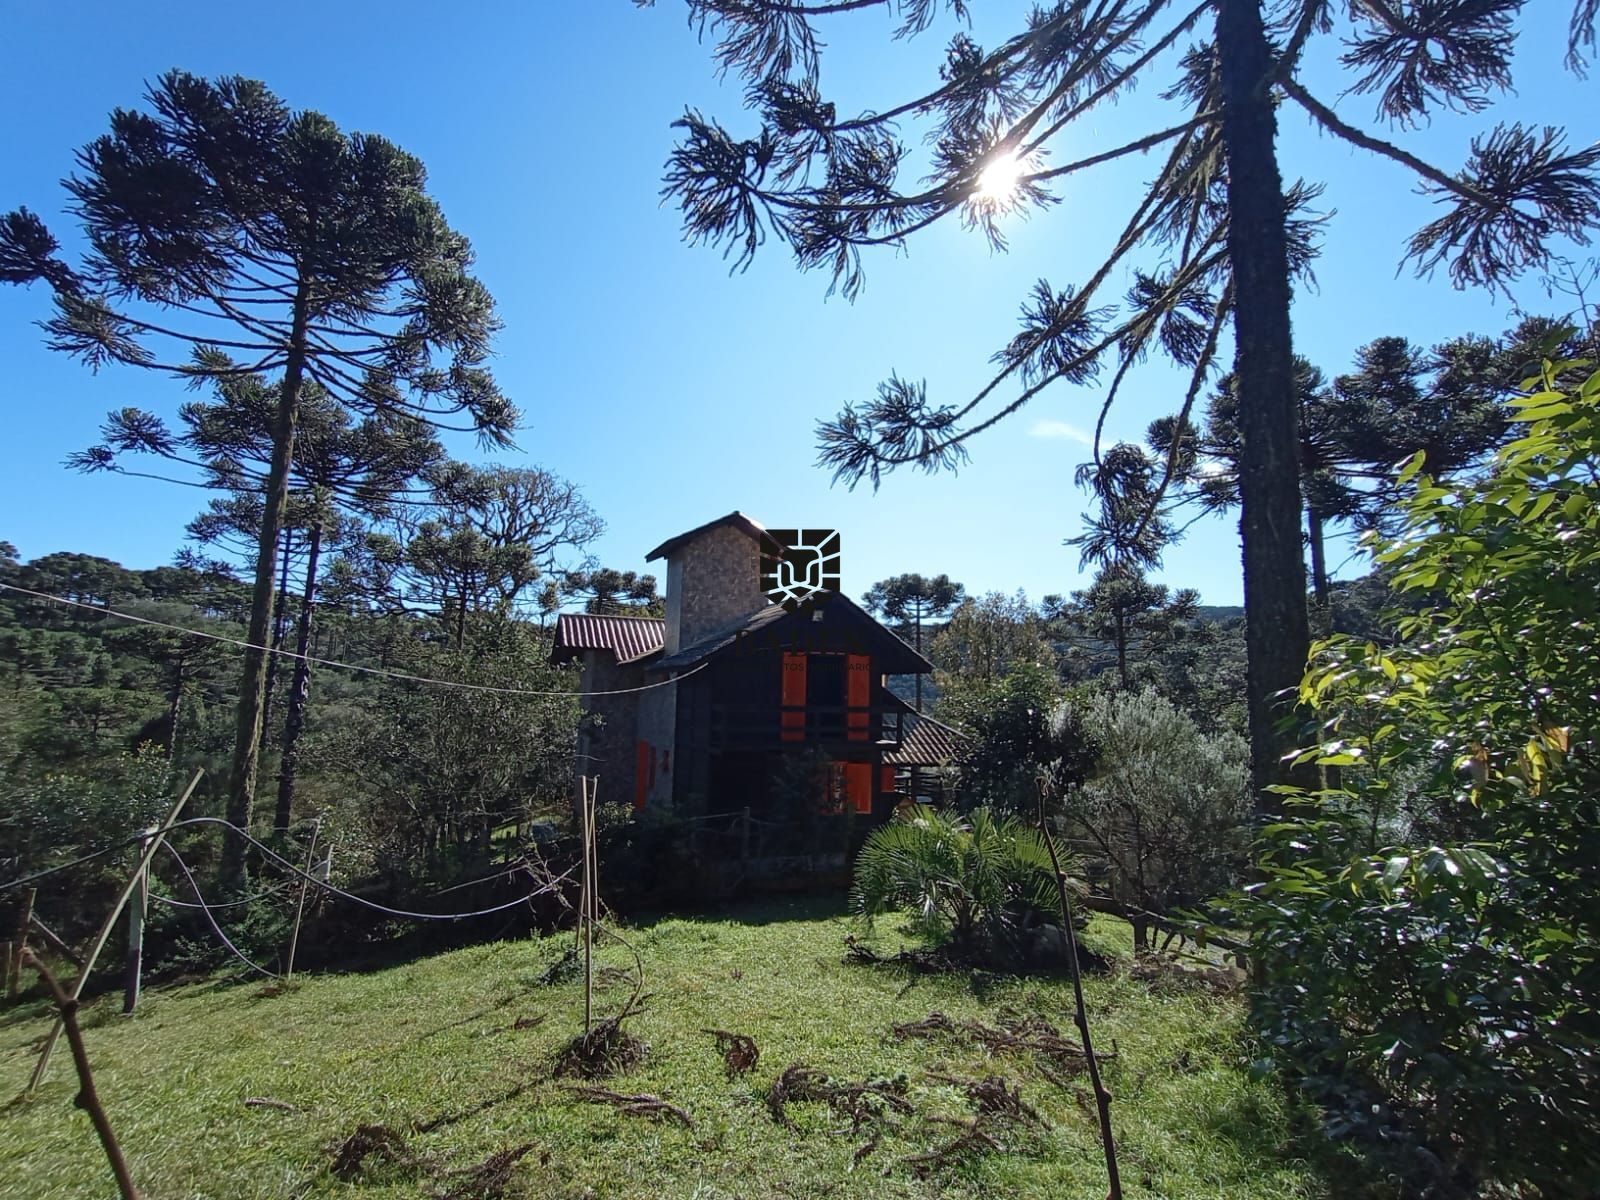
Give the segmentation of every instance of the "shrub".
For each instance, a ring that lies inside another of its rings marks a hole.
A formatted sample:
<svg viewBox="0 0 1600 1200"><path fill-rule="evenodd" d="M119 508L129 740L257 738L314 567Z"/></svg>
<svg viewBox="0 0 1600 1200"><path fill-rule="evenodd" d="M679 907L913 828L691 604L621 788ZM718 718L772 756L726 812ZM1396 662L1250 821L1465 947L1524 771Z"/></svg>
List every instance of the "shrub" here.
<svg viewBox="0 0 1600 1200"><path fill-rule="evenodd" d="M1091 696L1077 714L1083 732L1100 750L1098 764L1086 781L1063 792L1063 813L1072 829L1081 830L1090 852L1104 861L1113 897L1157 914L1203 902L1241 883L1249 846L1248 747L1233 733L1205 734L1190 717L1150 688L1138 693L1102 693ZM1144 945L1146 924L1134 916L1135 945Z"/></svg>
<svg viewBox="0 0 1600 1200"><path fill-rule="evenodd" d="M1017 935L1034 915L1055 911L1058 900L1049 854L1038 833L1015 819L994 816L985 808L964 816L934 809L896 818L872 832L857 857L851 900L856 911L870 916L897 909L911 909L923 935L947 943L956 954L988 959L1015 951Z"/></svg>
<svg viewBox="0 0 1600 1200"><path fill-rule="evenodd" d="M1547 363L1542 388L1517 404L1525 434L1500 452L1491 477L1475 485L1441 485L1418 473L1420 457L1401 474L1416 479L1399 539L1380 553L1399 591L1434 599L1398 624L1401 640L1388 648L1341 636L1316 646L1300 699L1317 716L1319 742L1304 756L1338 773L1338 786L1287 800L1288 818L1264 832L1263 878L1244 903L1261 966L1254 1013L1271 1055L1319 1092L1346 1128L1379 1125L1386 1139L1427 1148L1411 1158L1416 1169L1470 1188L1490 1184L1566 1196L1580 1179L1600 1174L1600 880L1600 656L1595 649L1600 621L1600 373L1563 392Z"/></svg>
<svg viewBox="0 0 1600 1200"><path fill-rule="evenodd" d="M1036 778L1042 761L1057 756L1048 719L1060 700L1060 687L1051 669L1035 663L1018 663L1005 676L963 688L945 701L940 713L970 733L958 764L959 788L963 808L985 807L996 813L1031 814L1036 803Z"/></svg>

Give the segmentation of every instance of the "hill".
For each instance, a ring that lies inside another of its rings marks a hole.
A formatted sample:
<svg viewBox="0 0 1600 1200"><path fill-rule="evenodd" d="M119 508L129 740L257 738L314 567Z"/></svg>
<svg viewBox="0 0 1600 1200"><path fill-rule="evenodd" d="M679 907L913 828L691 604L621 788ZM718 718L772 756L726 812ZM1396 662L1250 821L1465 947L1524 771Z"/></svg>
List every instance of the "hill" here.
<svg viewBox="0 0 1600 1200"><path fill-rule="evenodd" d="M530 1196L535 1197L931 1196L1086 1197L1104 1193L1093 1106L1081 1075L1052 1073L1034 1053L987 1055L969 1040L894 1038L890 1027L938 1013L1002 1023L1008 1010L1041 1017L1070 1033L1071 989L1067 980L919 974L842 962L844 935L862 928L812 900L745 905L724 916L664 919L626 932L644 959L649 1000L631 1027L652 1046L646 1063L605 1085L681 1105L694 1128L586 1101L550 1071L558 1049L581 1028L582 981L543 982L572 935L475 947L370 973L312 976L274 997L255 984L218 980L151 991L135 1017L121 1017L107 996L84 1014L100 1092L146 1198ZM1148 985L1129 976L1125 962L1088 983L1098 1040L1118 1055L1107 1063L1129 1195L1240 1200L1353 1194L1330 1160L1319 1172L1296 1144L1297 1121L1271 1083L1250 1078L1241 1048L1237 998ZM0 1109L0 1175L12 1200L102 1198L112 1181L86 1116L72 1108L72 1066L64 1052L38 1095ZM1000 1145L933 1167L908 1162L961 1132L932 1118L970 1118L972 1104L942 1076L1003 1075L1047 1123L1000 1126ZM846 1081L882 1080L912 1111L870 1097L858 1127L824 1103L790 1102L791 1131L774 1120L767 1093L782 1071L798 1061ZM0 1022L0 1092L20 1092L45 1026L36 1002ZM332 1172L333 1151L363 1123L394 1131L397 1162L369 1156L367 1170L346 1182ZM755 1070L731 1079L709 1033L714 1027L751 1035L761 1051ZM611 1012L631 990L620 978L632 956L615 944L604 952L600 1008ZM465 1172L498 1151L527 1147L500 1186ZM1107 953L1127 945L1127 927L1099 917L1089 939ZM873 942L897 949L893 923L879 921Z"/></svg>

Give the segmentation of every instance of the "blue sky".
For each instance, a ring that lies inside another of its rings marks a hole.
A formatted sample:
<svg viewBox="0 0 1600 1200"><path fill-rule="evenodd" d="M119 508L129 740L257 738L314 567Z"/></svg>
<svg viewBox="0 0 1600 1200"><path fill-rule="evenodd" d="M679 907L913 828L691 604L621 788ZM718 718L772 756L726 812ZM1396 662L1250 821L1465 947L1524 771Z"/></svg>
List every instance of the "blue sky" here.
<svg viewBox="0 0 1600 1200"><path fill-rule="evenodd" d="M866 292L853 304L825 297L827 278L798 273L781 247L769 246L749 271L731 276L716 252L683 245L676 212L659 201L661 167L674 142L669 122L693 105L746 132L737 80L720 83L675 0L641 11L626 0L543 0L537 4L13 5L8 15L8 70L0 80L5 152L0 158L0 210L27 204L69 241L60 185L76 149L105 130L109 110L138 103L145 82L168 68L262 78L293 107L320 109L346 129L382 133L422 159L450 222L471 239L505 322L494 369L528 418L509 463L538 463L579 483L610 528L594 550L608 566L640 568L646 551L668 536L737 507L772 526L830 526L842 530L846 590L855 593L898 571L947 572L975 591L1026 589L1032 597L1087 586L1065 537L1077 533L1085 496L1071 483L1099 402L1097 389L1059 386L971 444L972 462L957 475L890 474L879 491L837 488L814 463L814 425L894 372L928 380L931 397L959 403L987 378L988 356L1013 334L1017 304L1039 276L1063 287L1091 271L1152 164L1138 159L1073 180L1058 207L1016 224L1004 256L951 222L869 262ZM202 495L188 488L112 476L76 477L60 463L92 442L107 410L131 404L171 414L186 395L178 383L135 369L90 370L45 348L33 322L47 314L46 293L0 288L0 354L8 435L0 452L0 534L28 557L67 548L146 567L170 560ZM1504 328L1509 302L1396 273L1406 236L1431 215L1402 169L1320 136L1294 113L1284 113L1283 170L1327 183L1322 208L1334 210L1313 290L1296 297L1296 349L1336 374L1371 337L1400 332L1420 342ZM952 26L907 43L890 42L888 16L866 13L829 25L823 88L842 108L885 107L930 88ZM1593 85L1563 71L1565 6L1530 4L1513 95L1489 114L1566 126L1573 145L1597 137ZM1210 604L1240 600L1237 528L1221 519L1200 524L1166 557L1165 582L1198 588ZM1109 437L1138 439L1150 418L1177 408L1184 380L1155 364L1136 373L1108 424ZM1157 88L1148 86L1070 134L1055 161L1114 145L1119 133L1157 128ZM1402 138L1407 146L1453 168L1486 118L1448 116ZM1018 23L1024 4L984 6L974 36L991 45ZM1309 77L1327 97L1338 89L1325 46ZM1532 278L1514 296L1533 312L1552 308ZM1370 97L1348 96L1338 107L1371 128ZM454 452L480 457L467 439Z"/></svg>

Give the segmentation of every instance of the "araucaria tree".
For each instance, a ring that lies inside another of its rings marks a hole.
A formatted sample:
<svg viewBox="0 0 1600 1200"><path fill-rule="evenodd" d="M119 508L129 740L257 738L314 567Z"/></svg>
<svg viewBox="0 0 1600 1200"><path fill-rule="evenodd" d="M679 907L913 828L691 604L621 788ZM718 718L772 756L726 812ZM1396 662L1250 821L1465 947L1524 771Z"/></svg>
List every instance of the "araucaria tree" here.
<svg viewBox="0 0 1600 1200"><path fill-rule="evenodd" d="M850 405L820 427L821 461L850 485L904 465L955 467L967 457L967 441L1059 381L1084 385L1110 375L1101 403L1109 408L1132 365L1157 348L1191 371L1185 414L1220 361L1230 324L1238 404L1241 519L1249 660L1248 703L1256 794L1275 779L1288 738L1276 728L1275 694L1298 684L1308 645L1290 308L1292 282L1311 260L1316 185L1282 180L1276 154L1278 104L1294 105L1326 132L1392 160L1440 202L1440 215L1411 237L1407 256L1424 272L1445 265L1456 284L1493 287L1545 258L1547 242L1561 235L1583 242L1600 217L1595 171L1600 146L1569 152L1559 131L1510 124L1478 136L1465 166L1451 174L1344 118L1303 84L1298 68L1310 44L1337 36L1348 90L1377 96L1379 120L1404 128L1443 108L1478 113L1509 87L1520 0L1351 0L1289 0L1269 6L1258 0L1049 0L1033 5L1019 33L988 50L956 32L938 81L926 93L855 115L839 112L819 90L820 22L871 9L896 12L902 37L968 14L966 0L687 0L691 23L715 35L717 63L743 76L760 128L742 139L694 110L679 122L684 137L667 164L666 193L682 205L687 239L721 246L742 267L769 236L789 244L802 268L824 268L849 297L861 287L864 248L894 245L943 218L957 217L1001 244L1008 211L1054 204L1053 186L1100 164L1156 150L1162 163L1101 264L1074 286L1040 282L1022 306L1022 330L996 354L993 378L962 404L930 401L925 384L891 377L872 400ZM1141 82L1171 107L1139 136L1050 166L1051 149L1083 145L1091 115ZM1579 70L1594 43L1595 0L1576 0L1568 65ZM1116 269L1131 268L1133 283L1121 304L1104 294ZM928 155L910 151L905 128L927 133ZM923 184L903 189L904 176L928 176Z"/></svg>
<svg viewBox="0 0 1600 1200"><path fill-rule="evenodd" d="M945 574L928 578L914 572L885 579L874 584L862 598L869 612L880 613L892 621L912 624L915 649L922 651L922 631L924 622L941 619L966 599L965 586L953 581ZM919 713L922 708L922 677L918 674L915 678L915 707Z"/></svg>
<svg viewBox="0 0 1600 1200"><path fill-rule="evenodd" d="M233 825L248 826L254 798L266 683L276 548L288 493L302 398L312 383L357 414L402 412L434 422L459 421L489 443L507 445L519 417L484 366L497 323L490 295L470 273L473 253L426 192L423 164L379 136L344 133L321 113L292 111L260 82L235 77L210 82L176 70L161 77L147 94L149 111L116 110L108 133L78 152L79 173L64 181L89 248L78 265L69 265L41 218L23 207L0 218L0 281L50 286L56 314L45 323L51 347L79 356L94 368L115 363L169 372L196 384L255 374L274 380L277 389L249 625L227 811ZM231 835L224 852L223 881L236 887L245 875L245 842Z"/></svg>

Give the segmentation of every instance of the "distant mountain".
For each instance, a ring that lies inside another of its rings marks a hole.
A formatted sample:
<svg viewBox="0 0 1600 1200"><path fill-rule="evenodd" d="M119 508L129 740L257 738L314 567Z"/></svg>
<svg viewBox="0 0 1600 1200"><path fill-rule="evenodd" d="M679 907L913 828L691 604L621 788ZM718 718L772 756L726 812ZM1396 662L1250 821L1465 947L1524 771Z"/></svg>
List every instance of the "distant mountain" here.
<svg viewBox="0 0 1600 1200"><path fill-rule="evenodd" d="M1199 605L1196 610L1200 619L1208 621L1225 622L1243 618L1245 609L1241 606L1215 605Z"/></svg>

